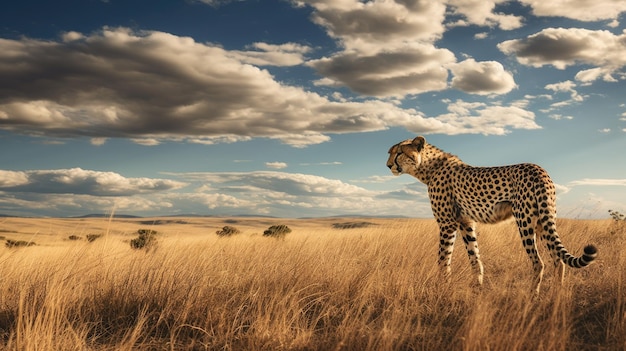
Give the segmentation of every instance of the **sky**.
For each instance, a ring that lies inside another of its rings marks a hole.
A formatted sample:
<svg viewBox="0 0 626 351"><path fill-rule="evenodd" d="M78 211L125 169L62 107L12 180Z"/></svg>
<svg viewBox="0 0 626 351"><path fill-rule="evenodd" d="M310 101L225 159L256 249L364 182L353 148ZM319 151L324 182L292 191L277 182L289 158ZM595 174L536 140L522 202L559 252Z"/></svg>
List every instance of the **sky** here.
<svg viewBox="0 0 626 351"><path fill-rule="evenodd" d="M558 216L572 218L609 218L609 208L626 214L626 1L609 0L370 0L59 0L4 1L0 5L0 215L67 217L101 212L142 216L184 215L310 217L347 215L432 217L426 187L407 174L395 178L385 165L390 145L417 136L477 167L532 162L546 168L556 185Z"/></svg>

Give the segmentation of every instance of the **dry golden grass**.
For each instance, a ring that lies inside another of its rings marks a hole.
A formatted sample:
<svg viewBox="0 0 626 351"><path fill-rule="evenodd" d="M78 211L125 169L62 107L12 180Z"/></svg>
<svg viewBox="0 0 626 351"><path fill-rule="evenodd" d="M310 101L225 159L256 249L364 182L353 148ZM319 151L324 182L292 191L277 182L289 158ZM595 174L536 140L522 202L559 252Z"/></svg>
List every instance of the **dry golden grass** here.
<svg viewBox="0 0 626 351"><path fill-rule="evenodd" d="M567 269L564 286L556 285L546 251L541 251L548 267L540 296L533 298L531 267L512 222L478 228L486 274L483 288L473 287L473 278L463 245L457 245L450 284L440 279L436 263L437 239L436 224L431 220L389 219L365 219L378 224L364 228L336 229L332 224L362 219L318 219L314 220L250 219L184 218L181 223L150 224L132 220L1 219L0 232L6 239L34 241L38 246L19 248L0 248L0 350L430 350L609 350L626 349L626 232L609 221L559 220L559 234L570 251L578 255L586 243L596 243L600 255L596 263L582 270ZM141 227L160 232L158 249L151 251L131 250L129 242ZM293 231L283 241L262 236L263 230L274 224L287 224ZM230 237L219 237L214 233L225 225L235 226L243 233ZM105 235L94 242L68 240L69 235L85 236L92 233Z"/></svg>

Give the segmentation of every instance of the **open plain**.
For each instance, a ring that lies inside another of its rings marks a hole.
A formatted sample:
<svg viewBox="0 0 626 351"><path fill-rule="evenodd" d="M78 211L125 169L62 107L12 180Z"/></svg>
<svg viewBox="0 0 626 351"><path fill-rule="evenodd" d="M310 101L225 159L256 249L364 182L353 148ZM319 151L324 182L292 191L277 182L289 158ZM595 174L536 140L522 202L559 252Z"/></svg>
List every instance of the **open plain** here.
<svg viewBox="0 0 626 351"><path fill-rule="evenodd" d="M531 294L532 269L512 222L478 226L479 242L485 266L485 283L481 288L473 285L473 277L462 242L456 244L451 282L441 279L437 265L438 233L433 219L326 218L312 219L189 217L167 217L159 218L95 218L73 219L37 218L0 218L0 235L5 242L35 243L31 245L0 246L0 350L399 350L626 350L626 225L612 220L558 220L558 229L567 250L578 256L586 243L598 246L599 260L585 269L567 269L564 285L557 284L546 248L539 247L547 268L540 296ZM129 244L141 228L156 231L156 245L148 249L133 249ZM263 236L265 228L283 223L293 230L282 239ZM225 226L236 227L241 233L226 237L215 234Z"/></svg>

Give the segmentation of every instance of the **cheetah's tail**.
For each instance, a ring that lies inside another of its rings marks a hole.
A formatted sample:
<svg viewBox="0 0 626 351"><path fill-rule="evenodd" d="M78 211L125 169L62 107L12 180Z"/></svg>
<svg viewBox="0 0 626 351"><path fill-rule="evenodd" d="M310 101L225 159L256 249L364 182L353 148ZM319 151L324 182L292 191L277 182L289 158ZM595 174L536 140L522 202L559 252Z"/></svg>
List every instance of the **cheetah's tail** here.
<svg viewBox="0 0 626 351"><path fill-rule="evenodd" d="M563 250L563 251L559 250L559 255L563 261L565 263L569 266L575 268L581 268L589 265L593 261L594 261L597 256L597 250L595 246L591 245L587 245L584 249L583 255L579 257L576 257L570 254Z"/></svg>

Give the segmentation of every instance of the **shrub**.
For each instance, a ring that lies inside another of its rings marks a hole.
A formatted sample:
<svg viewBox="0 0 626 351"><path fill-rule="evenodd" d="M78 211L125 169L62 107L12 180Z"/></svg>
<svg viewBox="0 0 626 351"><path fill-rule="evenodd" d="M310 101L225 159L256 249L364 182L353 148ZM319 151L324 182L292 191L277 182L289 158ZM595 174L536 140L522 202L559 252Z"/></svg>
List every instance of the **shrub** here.
<svg viewBox="0 0 626 351"><path fill-rule="evenodd" d="M140 229L136 232L140 235L156 235L157 233L157 231L149 229Z"/></svg>
<svg viewBox="0 0 626 351"><path fill-rule="evenodd" d="M291 230L288 226L284 225L273 225L268 228L268 229L264 231L263 236L270 236L280 238L282 238L287 234L291 232Z"/></svg>
<svg viewBox="0 0 626 351"><path fill-rule="evenodd" d="M88 242L92 242L101 237L103 235L99 234L87 234L86 237Z"/></svg>
<svg viewBox="0 0 626 351"><path fill-rule="evenodd" d="M5 244L6 246L10 248L21 247L26 247L36 245L36 243L27 241L19 240L14 240L8 239Z"/></svg>
<svg viewBox="0 0 626 351"><path fill-rule="evenodd" d="M139 236L136 238L131 240L130 243L131 248L136 249L144 249L148 250L156 248L157 244L156 231L152 230L139 229L137 232Z"/></svg>
<svg viewBox="0 0 626 351"><path fill-rule="evenodd" d="M610 216L611 216L613 220L611 225L609 229L610 234L621 234L625 232L626 230L626 216L623 214L617 211L612 210L608 210Z"/></svg>
<svg viewBox="0 0 626 351"><path fill-rule="evenodd" d="M333 224L333 228L338 229L346 229L361 228L365 228L367 227L376 225L375 223L367 222L345 222L341 223L335 223Z"/></svg>
<svg viewBox="0 0 626 351"><path fill-rule="evenodd" d="M230 226L224 226L222 229L217 231L216 234L219 236L229 236L237 234L241 233L240 232L237 228Z"/></svg>
<svg viewBox="0 0 626 351"><path fill-rule="evenodd" d="M82 240L82 237L75 235L70 235L68 238L68 239L73 241Z"/></svg>
<svg viewBox="0 0 626 351"><path fill-rule="evenodd" d="M626 220L626 216L623 214L617 211L612 210L608 210L609 214L615 222L616 221L621 221Z"/></svg>

